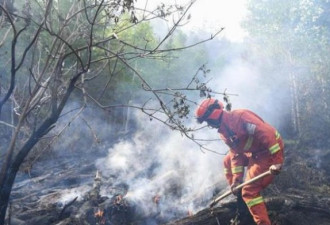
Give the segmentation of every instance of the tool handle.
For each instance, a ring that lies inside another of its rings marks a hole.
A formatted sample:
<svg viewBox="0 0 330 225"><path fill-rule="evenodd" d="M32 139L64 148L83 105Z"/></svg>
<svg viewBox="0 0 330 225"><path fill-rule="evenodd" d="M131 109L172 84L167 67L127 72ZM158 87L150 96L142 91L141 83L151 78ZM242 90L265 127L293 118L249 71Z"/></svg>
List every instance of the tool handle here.
<svg viewBox="0 0 330 225"><path fill-rule="evenodd" d="M210 204L210 208L212 208L214 206L221 200L232 194L232 192L234 192L240 189L244 186L252 183L266 176L271 174L271 171L269 170L265 172L247 181L246 181L239 185L234 188L233 189L226 192L212 201Z"/></svg>

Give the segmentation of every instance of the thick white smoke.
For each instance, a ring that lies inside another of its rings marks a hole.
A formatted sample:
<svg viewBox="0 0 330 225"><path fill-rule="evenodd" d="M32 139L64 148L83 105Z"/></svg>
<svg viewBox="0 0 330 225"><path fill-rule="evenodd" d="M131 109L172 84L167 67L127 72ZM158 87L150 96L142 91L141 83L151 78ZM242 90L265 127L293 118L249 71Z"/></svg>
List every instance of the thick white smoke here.
<svg viewBox="0 0 330 225"><path fill-rule="evenodd" d="M174 218L176 213L182 213L195 212L199 209L207 206L211 199L215 187L222 188L226 186L222 171L222 156L208 151L202 152L197 145L185 138L179 133L171 130L154 121L147 120L145 116L137 114L137 121L140 121L138 130L131 139L121 141L110 148L108 156L97 161L97 166L105 178L115 176L115 183L126 183L129 187L126 197L127 198L137 203L144 214L151 214L157 211L160 212L162 217L169 218ZM217 151L221 153L225 153L227 149L219 140L213 147L217 146ZM159 203L157 206L152 199L159 196ZM216 129L211 131L216 134Z"/></svg>
<svg viewBox="0 0 330 225"><path fill-rule="evenodd" d="M267 63L267 59L251 60L247 60L239 55L235 56L237 57L232 58L226 66L220 71L214 73L219 74L213 78L211 86L215 90L220 88L230 93L238 94L235 96L231 96L230 99L234 109L243 108L249 109L253 111L278 129L281 127L284 115L289 104L288 100L289 96L287 89L287 86L283 87L283 80L287 79L287 74L279 74L274 71L267 74L260 73L263 63ZM253 54L249 57L253 58Z"/></svg>

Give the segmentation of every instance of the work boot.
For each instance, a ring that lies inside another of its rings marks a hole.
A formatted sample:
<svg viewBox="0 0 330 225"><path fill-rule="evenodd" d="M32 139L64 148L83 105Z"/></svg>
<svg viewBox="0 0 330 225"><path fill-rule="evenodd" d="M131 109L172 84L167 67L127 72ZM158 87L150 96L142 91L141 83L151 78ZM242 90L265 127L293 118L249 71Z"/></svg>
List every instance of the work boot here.
<svg viewBox="0 0 330 225"><path fill-rule="evenodd" d="M252 215L250 213L248 208L246 204L242 198L241 192L239 192L237 196L237 204L238 220L243 224L252 224L254 223Z"/></svg>

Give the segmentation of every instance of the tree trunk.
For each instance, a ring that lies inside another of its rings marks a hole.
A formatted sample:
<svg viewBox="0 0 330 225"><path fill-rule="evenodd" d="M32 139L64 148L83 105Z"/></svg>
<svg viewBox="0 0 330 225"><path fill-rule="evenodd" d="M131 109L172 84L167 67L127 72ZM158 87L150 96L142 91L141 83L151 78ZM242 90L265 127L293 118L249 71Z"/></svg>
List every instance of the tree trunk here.
<svg viewBox="0 0 330 225"><path fill-rule="evenodd" d="M1 182L0 199L1 199L0 206L0 224L4 224L5 217L9 199L13 184L14 183L17 172L18 171L20 166L28 154L34 146L44 134L48 133L47 132L57 119L56 118L47 119L35 133L31 135L30 139L26 142L17 155L13 160L13 162L9 165L7 170L6 171L2 171L2 173L5 173L4 176L3 180L0 181Z"/></svg>
<svg viewBox="0 0 330 225"><path fill-rule="evenodd" d="M58 106L53 106L56 107L51 115L41 125L35 132L31 134L30 138L27 141L18 152L11 162L4 162L8 164L8 166L2 168L1 174L4 175L0 181L0 200L1 198L0 205L0 224L4 224L7 209L10 195L15 179L18 170L20 166L23 162L26 157L38 141L42 137L50 131L52 127L57 121L67 101L71 94L74 89L74 85L83 72L77 74L74 78L72 78L70 83L65 94L60 102Z"/></svg>
<svg viewBox="0 0 330 225"><path fill-rule="evenodd" d="M290 72L289 77L290 75L290 81L291 100L291 112L293 124L294 132L297 136L299 136L301 131L300 120L300 109L298 95L298 91L296 77L294 73L295 72Z"/></svg>

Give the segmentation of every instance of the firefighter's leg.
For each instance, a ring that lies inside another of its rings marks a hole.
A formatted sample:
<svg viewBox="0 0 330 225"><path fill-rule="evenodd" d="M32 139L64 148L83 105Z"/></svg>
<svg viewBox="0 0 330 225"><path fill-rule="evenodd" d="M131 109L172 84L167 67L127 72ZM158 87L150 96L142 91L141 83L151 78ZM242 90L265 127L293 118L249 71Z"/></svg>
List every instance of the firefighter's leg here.
<svg viewBox="0 0 330 225"><path fill-rule="evenodd" d="M252 216L257 225L271 225L270 219L269 219L267 210L262 197L260 194L260 191L270 184L273 180L273 176L271 175L244 187L243 186L242 192L242 196L244 200L247 205ZM254 163L250 164L247 173L247 180L252 178L266 171L269 167L268 163L259 164L261 163Z"/></svg>
<svg viewBox="0 0 330 225"><path fill-rule="evenodd" d="M248 208L242 197L241 189L240 191L237 195L237 208L238 218L240 222L240 223L245 224L249 224L253 223L253 218L250 213Z"/></svg>

